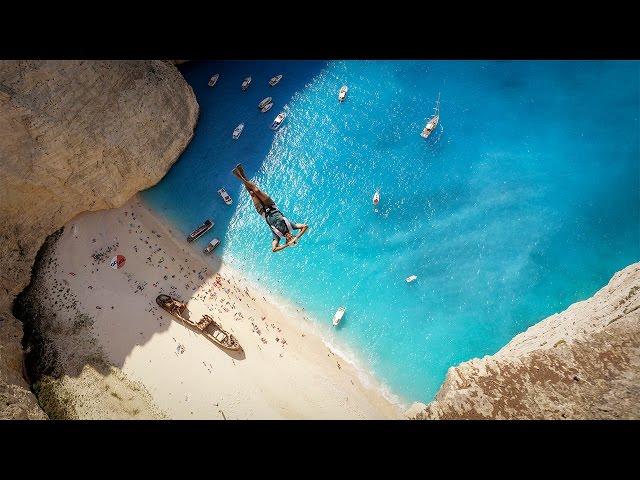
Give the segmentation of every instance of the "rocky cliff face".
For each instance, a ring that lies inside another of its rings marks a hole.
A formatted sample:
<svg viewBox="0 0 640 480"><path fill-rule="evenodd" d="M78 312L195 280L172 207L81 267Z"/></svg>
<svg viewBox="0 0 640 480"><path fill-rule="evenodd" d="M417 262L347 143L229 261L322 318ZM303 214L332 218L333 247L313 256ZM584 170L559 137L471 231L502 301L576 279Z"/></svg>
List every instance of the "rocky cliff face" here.
<svg viewBox="0 0 640 480"><path fill-rule="evenodd" d="M640 419L640 263L636 263L617 273L608 284L588 300L574 304L563 312L549 317L520 334L494 355L468 361L450 369L436 399L427 406L416 404L406 413L410 418L429 419Z"/></svg>
<svg viewBox="0 0 640 480"><path fill-rule="evenodd" d="M0 252L0 418L44 418L22 375L21 326L10 312L13 299L28 283L35 256L46 237L82 211L109 208L121 205L137 192L158 183L191 140L199 112L194 93L171 62L157 61L0 61Z"/></svg>

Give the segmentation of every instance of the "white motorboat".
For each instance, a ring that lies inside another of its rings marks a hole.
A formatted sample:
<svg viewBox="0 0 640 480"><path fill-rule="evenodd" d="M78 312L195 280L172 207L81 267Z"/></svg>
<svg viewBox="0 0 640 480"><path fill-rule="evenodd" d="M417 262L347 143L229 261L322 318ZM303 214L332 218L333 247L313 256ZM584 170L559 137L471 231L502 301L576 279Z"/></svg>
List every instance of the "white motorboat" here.
<svg viewBox="0 0 640 480"><path fill-rule="evenodd" d="M267 105L270 103L272 103L272 97L265 97L258 105L258 109L262 109Z"/></svg>
<svg viewBox="0 0 640 480"><path fill-rule="evenodd" d="M233 139L238 139L242 132L244 128L244 123L241 123L235 128L232 135Z"/></svg>
<svg viewBox="0 0 640 480"><path fill-rule="evenodd" d="M340 102L343 102L345 99L348 91L348 87L345 85L341 87L338 94L338 98Z"/></svg>
<svg viewBox="0 0 640 480"><path fill-rule="evenodd" d="M417 278L417 276L415 275L411 275L405 279L407 283L410 283L416 280Z"/></svg>
<svg viewBox="0 0 640 480"><path fill-rule="evenodd" d="M271 78L269 82L269 85L273 87L274 86L282 79L283 75L281 75L281 74Z"/></svg>
<svg viewBox="0 0 640 480"><path fill-rule="evenodd" d="M229 194L228 194L224 188L222 188L217 191L227 205L231 205L232 203L232 199Z"/></svg>
<svg viewBox="0 0 640 480"><path fill-rule="evenodd" d="M421 134L424 139L428 138L433 131L437 126L439 122L439 112L440 94L439 94L435 109L435 113L428 121L426 125Z"/></svg>
<svg viewBox="0 0 640 480"><path fill-rule="evenodd" d="M333 325L336 326L338 325L343 317L346 310L345 307L340 306L342 307L339 307L334 315L333 320Z"/></svg>
<svg viewBox="0 0 640 480"><path fill-rule="evenodd" d="M276 130L278 129L286 117L286 113L284 112L280 112L282 113L278 114L271 126L271 129Z"/></svg>
<svg viewBox="0 0 640 480"><path fill-rule="evenodd" d="M220 244L220 240L216 238L214 238L207 246L203 251L205 254L209 254Z"/></svg>
<svg viewBox="0 0 640 480"><path fill-rule="evenodd" d="M379 203L380 199L380 195L379 190L376 190L373 197L373 205L377 205Z"/></svg>
<svg viewBox="0 0 640 480"><path fill-rule="evenodd" d="M249 87L250 84L252 80L251 76L248 76L243 80L241 88L242 88L242 91L246 91Z"/></svg>
<svg viewBox="0 0 640 480"><path fill-rule="evenodd" d="M219 74L214 74L210 79L208 83L208 86L212 87L215 86L218 80L219 76Z"/></svg>
<svg viewBox="0 0 640 480"><path fill-rule="evenodd" d="M265 113L271 109L273 105L273 102L270 102L261 109L261 112L264 113Z"/></svg>

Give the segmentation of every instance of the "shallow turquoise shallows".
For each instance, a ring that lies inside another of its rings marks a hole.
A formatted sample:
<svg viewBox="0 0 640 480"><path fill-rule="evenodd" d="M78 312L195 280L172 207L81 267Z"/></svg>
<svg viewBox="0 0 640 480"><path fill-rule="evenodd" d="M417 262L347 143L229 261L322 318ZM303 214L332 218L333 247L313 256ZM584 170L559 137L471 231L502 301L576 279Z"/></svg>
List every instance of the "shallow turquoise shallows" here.
<svg viewBox="0 0 640 480"><path fill-rule="evenodd" d="M142 195L146 202L186 234L206 218L216 220L215 228L192 247L200 249L215 235L223 241L217 252L255 281L304 307L316 323L327 325L327 339L354 351L362 367L373 373L405 402L432 400L450 365L494 353L518 333L542 319L588 297L607 283L612 274L640 258L640 64L636 62L571 62L399 61L281 62L191 62L180 68L195 92L202 111L193 141L162 182ZM296 248L270 253L271 233L230 170L241 161L248 175L267 191L292 221L309 223L311 229ZM427 141L420 135L441 91L441 123ZM338 330L330 326L333 312L342 304L348 310ZM227 208L215 191L224 185L235 201ZM263 115L256 106L266 96L273 96L274 107ZM280 110L288 115L278 132L268 128ZM336 94L343 83L350 87L345 103L339 103ZM240 86L246 74L254 78L249 89L242 93ZM231 133L241 121L246 125L237 142ZM382 198L377 209L372 206L372 196L378 187ZM278 86L268 86L269 77L284 74ZM214 89L206 84L213 73L221 73ZM418 277L412 284L404 281L410 274Z"/></svg>

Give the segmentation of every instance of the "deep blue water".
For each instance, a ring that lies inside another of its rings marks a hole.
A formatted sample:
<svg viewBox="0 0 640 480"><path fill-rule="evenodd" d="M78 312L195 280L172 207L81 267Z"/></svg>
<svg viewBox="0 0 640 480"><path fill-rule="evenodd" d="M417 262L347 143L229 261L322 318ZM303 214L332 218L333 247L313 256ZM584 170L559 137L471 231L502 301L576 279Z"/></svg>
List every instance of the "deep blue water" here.
<svg viewBox="0 0 640 480"><path fill-rule="evenodd" d="M187 64L180 68L195 92L202 110L194 139L178 162L158 185L143 194L144 200L186 233L209 216L217 226L194 247L201 248L215 235L223 241L217 253L245 271L249 277L305 307L315 320L328 325L337 306L347 306L342 326L328 334L356 351L362 363L406 401L429 401L437 391L450 365L495 352L515 335L545 317L593 294L617 271L640 258L640 62L341 61L340 62L219 62ZM271 233L230 171L238 161L292 221L307 222L311 228L298 247L271 254ZM441 128L425 141L419 135L441 91ZM268 94L276 101L272 111L261 115L255 105ZM225 206L215 192L224 185L234 199L233 209ZM277 134L268 127L282 109L289 115ZM348 99L341 105L336 99L340 85L349 85ZM247 126L237 142L230 135L239 122ZM215 72L222 74L216 88L207 87L207 79ZM379 186L382 199L376 212L370 198ZM254 80L245 94L239 84L250 73ZM273 89L266 81L279 72L285 76ZM419 278L409 285L403 279L413 273Z"/></svg>

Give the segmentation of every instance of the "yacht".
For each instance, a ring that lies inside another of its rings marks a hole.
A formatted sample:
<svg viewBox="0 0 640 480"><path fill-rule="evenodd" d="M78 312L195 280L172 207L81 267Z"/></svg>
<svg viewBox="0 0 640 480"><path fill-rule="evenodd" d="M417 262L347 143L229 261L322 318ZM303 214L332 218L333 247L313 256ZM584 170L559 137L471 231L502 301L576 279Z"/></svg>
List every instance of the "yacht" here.
<svg viewBox="0 0 640 480"><path fill-rule="evenodd" d="M268 104L272 102L272 97L265 97L258 105L258 109L262 109Z"/></svg>
<svg viewBox="0 0 640 480"><path fill-rule="evenodd" d="M283 113L278 114L271 126L272 131L273 130L277 130L280 126L286 117L286 112L281 112Z"/></svg>
<svg viewBox="0 0 640 480"><path fill-rule="evenodd" d="M261 109L261 112L264 113L265 113L271 109L273 105L273 102L270 102Z"/></svg>
<svg viewBox="0 0 640 480"><path fill-rule="evenodd" d="M433 116L429 119L421 134L424 139L428 138L433 131L437 126L439 122L439 113L440 93L438 99L436 103L435 112Z"/></svg>
<svg viewBox="0 0 640 480"><path fill-rule="evenodd" d="M345 100L348 91L348 87L345 85L340 88L338 96L339 101L342 102Z"/></svg>
<svg viewBox="0 0 640 480"><path fill-rule="evenodd" d="M234 140L239 138L244 128L244 123L240 123L234 130L232 136Z"/></svg>
<svg viewBox="0 0 640 480"><path fill-rule="evenodd" d="M242 91L246 91L248 89L250 84L252 80L251 76L249 76L245 78L242 83Z"/></svg>
<svg viewBox="0 0 640 480"><path fill-rule="evenodd" d="M282 79L283 75L280 74L270 79L269 84L272 87L278 84L281 79Z"/></svg>
<svg viewBox="0 0 640 480"><path fill-rule="evenodd" d="M215 86L218 80L219 76L219 74L214 74L210 79L208 83L208 86L212 87Z"/></svg>

